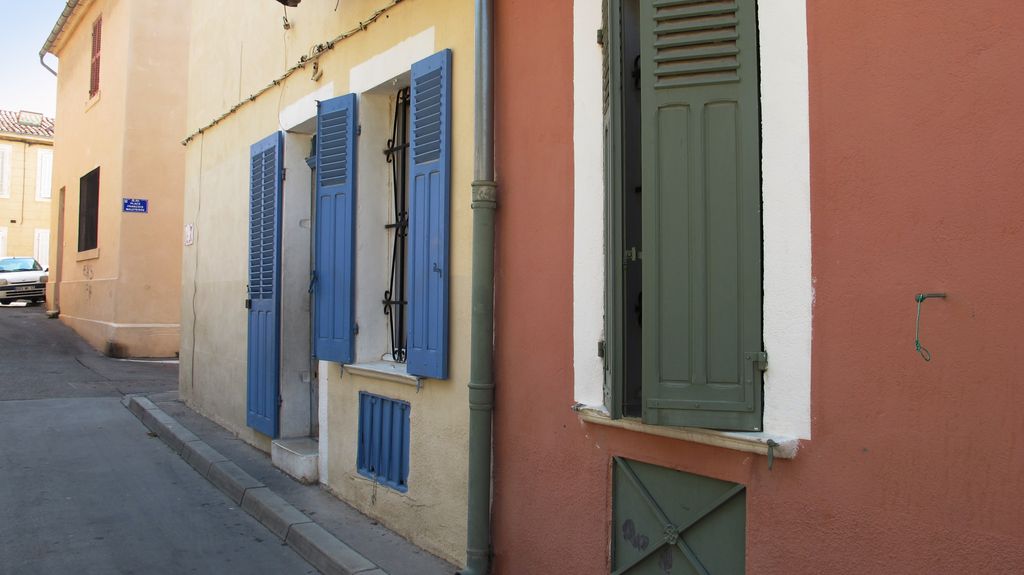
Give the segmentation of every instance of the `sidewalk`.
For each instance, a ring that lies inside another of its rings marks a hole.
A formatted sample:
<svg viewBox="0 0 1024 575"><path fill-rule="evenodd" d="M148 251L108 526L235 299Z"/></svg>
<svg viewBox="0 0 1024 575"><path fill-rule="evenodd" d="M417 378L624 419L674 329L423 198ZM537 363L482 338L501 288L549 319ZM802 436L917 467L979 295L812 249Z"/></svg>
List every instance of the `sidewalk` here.
<svg viewBox="0 0 1024 575"><path fill-rule="evenodd" d="M358 573L362 575L404 575L452 575L457 568L410 543L316 485L302 485L272 466L269 456L238 439L230 432L195 412L177 399L177 391L139 396L126 397L125 405L134 413L173 450L177 452L230 497L324 573Z"/></svg>

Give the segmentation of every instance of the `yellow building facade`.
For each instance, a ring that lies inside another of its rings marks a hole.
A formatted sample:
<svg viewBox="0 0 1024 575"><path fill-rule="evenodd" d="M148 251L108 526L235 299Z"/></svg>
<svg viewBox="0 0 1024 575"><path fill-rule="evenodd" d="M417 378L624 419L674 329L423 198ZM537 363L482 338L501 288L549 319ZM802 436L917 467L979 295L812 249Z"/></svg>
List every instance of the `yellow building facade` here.
<svg viewBox="0 0 1024 575"><path fill-rule="evenodd" d="M100 351L119 357L173 357L178 351L180 331L179 307L184 153L178 141L184 129L185 106L182 97L186 80L189 3L154 0L73 0L68 3L39 54L58 57L57 110L63 122L55 133L52 214L51 268L48 298L50 309Z"/></svg>
<svg viewBox="0 0 1024 575"><path fill-rule="evenodd" d="M49 265L51 200L52 190L51 180L53 157L53 140L54 120L37 113L0 110L0 257L15 256L33 256L45 268Z"/></svg>
<svg viewBox="0 0 1024 575"><path fill-rule="evenodd" d="M296 8L266 0L241 3L194 3L191 25L186 153L180 395L189 405L273 456L274 464L304 481L317 481L342 499L428 551L460 565L465 559L466 537L471 241L471 194L473 151L473 3L469 0L302 0ZM437 135L428 125L440 126L440 152L415 138ZM418 177L424 157L445 165L438 171ZM323 262L346 250L351 254L344 269ZM440 193L424 205L419 183ZM333 199L349 205L328 219ZM442 107L441 120L426 109L433 104ZM349 115L337 126L333 109ZM347 161L341 169L334 162L343 154ZM274 300L264 301L267 285Z"/></svg>

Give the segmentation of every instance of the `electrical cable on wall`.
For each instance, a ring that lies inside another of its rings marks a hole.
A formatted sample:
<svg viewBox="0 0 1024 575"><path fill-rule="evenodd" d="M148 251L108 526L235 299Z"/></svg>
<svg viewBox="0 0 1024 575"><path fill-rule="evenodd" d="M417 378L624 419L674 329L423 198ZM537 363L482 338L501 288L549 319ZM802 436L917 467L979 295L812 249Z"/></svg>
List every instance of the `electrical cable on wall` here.
<svg viewBox="0 0 1024 575"><path fill-rule="evenodd" d="M213 127L248 103L252 102L269 90L280 84L298 70L304 68L308 62L317 62L322 55L334 49L337 44L365 30L382 16L402 2L408 0L392 0L389 4L379 9L366 19L359 22L357 26L336 36L327 42L314 45L311 49L309 54L301 56L296 64L289 68L281 75L248 97L238 102L228 110L201 128L193 132L181 141L181 145L187 145L198 135Z"/></svg>

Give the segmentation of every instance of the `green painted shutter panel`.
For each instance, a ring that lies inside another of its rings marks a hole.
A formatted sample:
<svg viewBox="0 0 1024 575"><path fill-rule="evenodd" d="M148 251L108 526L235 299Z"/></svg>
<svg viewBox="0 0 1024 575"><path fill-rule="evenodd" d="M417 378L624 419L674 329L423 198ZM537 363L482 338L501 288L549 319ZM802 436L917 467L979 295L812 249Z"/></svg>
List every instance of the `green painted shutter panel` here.
<svg viewBox="0 0 1024 575"><path fill-rule="evenodd" d="M745 572L746 494L743 485L616 457L613 461L612 514L612 573L618 575L711 574L737 574Z"/></svg>
<svg viewBox="0 0 1024 575"><path fill-rule="evenodd" d="M761 430L761 312L760 132L755 0L643 0L641 11L641 99L643 199L643 418L646 423L740 430Z"/></svg>

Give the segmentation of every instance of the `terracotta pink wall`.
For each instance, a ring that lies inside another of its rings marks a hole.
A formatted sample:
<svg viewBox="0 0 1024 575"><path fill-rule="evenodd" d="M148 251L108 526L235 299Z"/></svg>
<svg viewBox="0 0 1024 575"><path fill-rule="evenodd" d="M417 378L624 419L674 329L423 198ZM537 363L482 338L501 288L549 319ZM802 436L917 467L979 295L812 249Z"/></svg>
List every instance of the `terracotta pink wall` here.
<svg viewBox="0 0 1024 575"><path fill-rule="evenodd" d="M978 0L966 10L961 2L809 1L813 266L816 290L812 363L812 435L794 461L778 461L770 472L764 457L581 423L572 412L572 1L548 1L541 19L534 2L506 0L496 5L498 178L497 385L494 540L497 574L608 572L610 456L620 455L748 485L747 558L749 573L1016 573L1024 570L1024 392L1020 371L1024 307L1017 302L1024 278L1024 66L1024 5L1014 0ZM950 298L924 303L923 340L935 356L929 364L914 353L914 293L946 290Z"/></svg>

